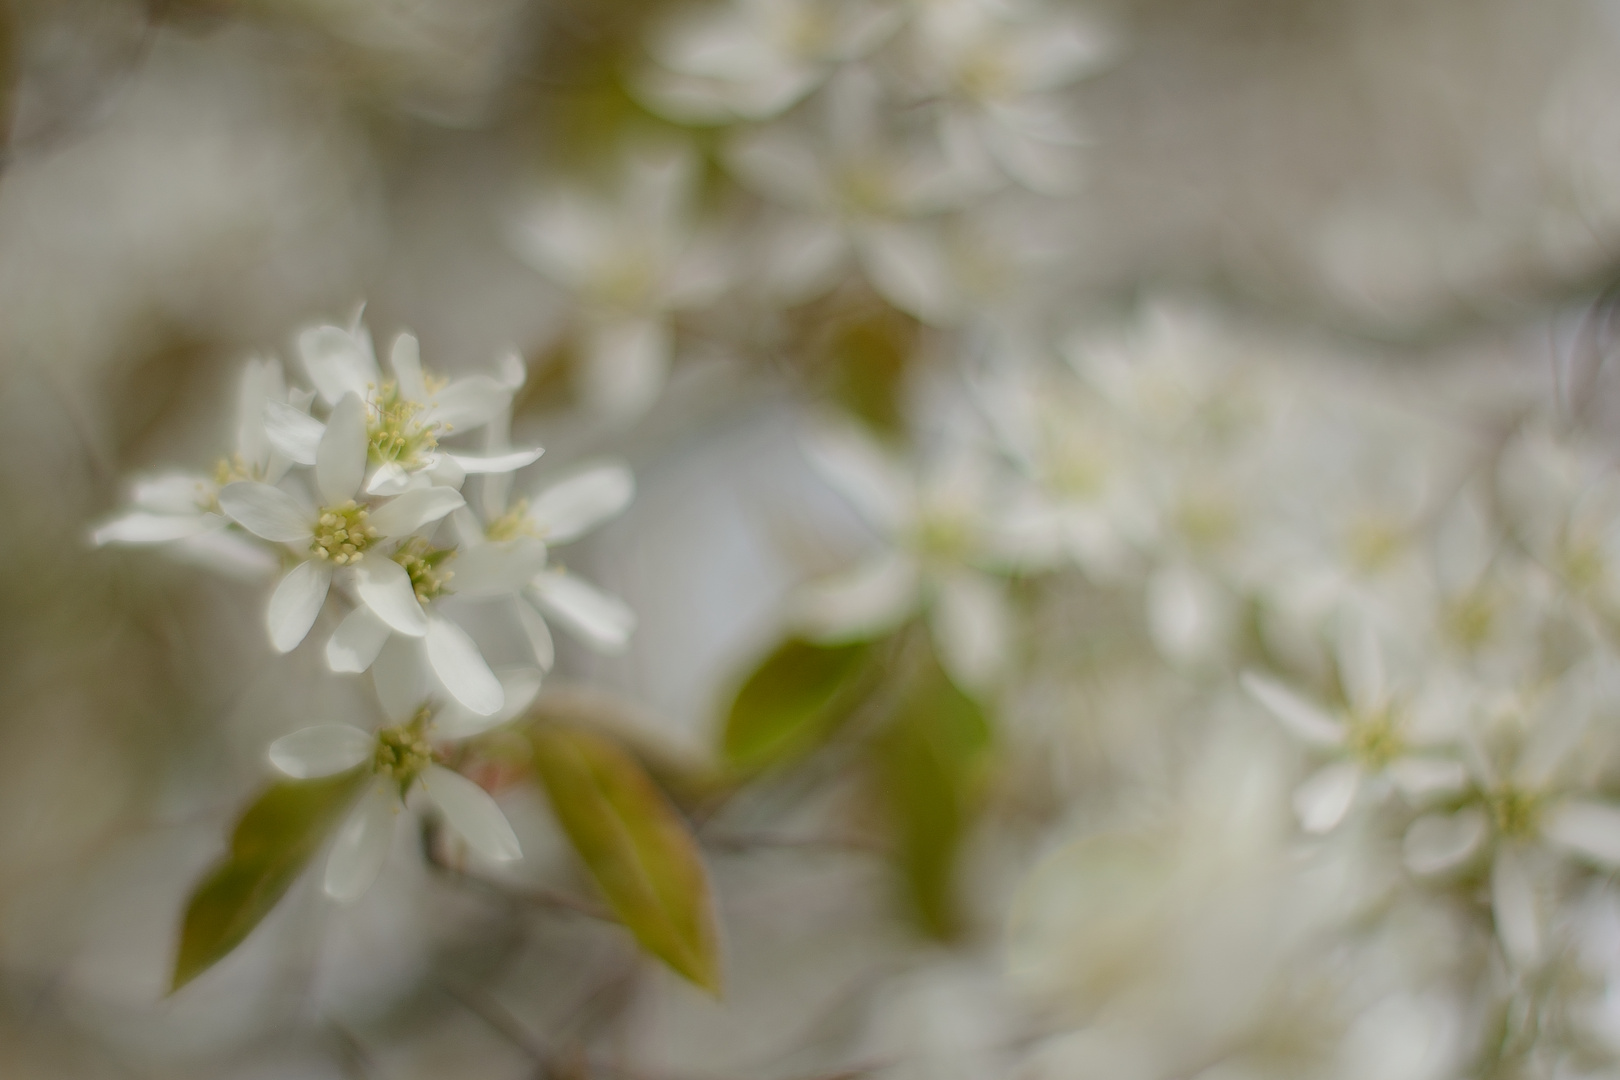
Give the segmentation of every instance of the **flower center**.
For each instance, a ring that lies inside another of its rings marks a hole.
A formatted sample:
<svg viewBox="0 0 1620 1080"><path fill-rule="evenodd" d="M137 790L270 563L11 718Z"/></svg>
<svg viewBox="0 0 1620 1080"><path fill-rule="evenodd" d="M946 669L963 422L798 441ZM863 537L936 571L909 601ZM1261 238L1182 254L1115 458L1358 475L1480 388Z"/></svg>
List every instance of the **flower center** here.
<svg viewBox="0 0 1620 1080"><path fill-rule="evenodd" d="M1601 546L1594 539L1587 537L1570 537L1562 547L1558 559L1559 569L1571 588L1578 592L1593 590L1601 586L1607 575L1606 561Z"/></svg>
<svg viewBox="0 0 1620 1080"><path fill-rule="evenodd" d="M1510 788L1492 794L1488 800L1493 819L1500 834L1506 837L1517 839L1527 839L1535 833L1541 816L1542 800L1537 794L1520 789Z"/></svg>
<svg viewBox="0 0 1620 1080"><path fill-rule="evenodd" d="M1478 649L1488 641L1495 627L1498 606L1494 597L1484 588L1477 588L1447 605L1444 615L1444 625L1447 635L1466 650Z"/></svg>
<svg viewBox="0 0 1620 1080"><path fill-rule="evenodd" d="M1350 559L1353 565L1364 572L1373 572L1388 567L1406 546L1407 532L1395 521L1370 515L1351 523L1347 540Z"/></svg>
<svg viewBox="0 0 1620 1080"><path fill-rule="evenodd" d="M520 499L503 514L489 523L485 533L489 540L496 542L508 541L522 537L537 537L537 531L528 516L528 499Z"/></svg>
<svg viewBox="0 0 1620 1080"><path fill-rule="evenodd" d="M456 551L454 547L436 548L423 538L413 536L390 556L397 563L406 570L418 601L425 603L444 593L453 572L443 567L444 563L454 557Z"/></svg>
<svg viewBox="0 0 1620 1080"><path fill-rule="evenodd" d="M976 48L965 58L958 71L959 82L967 97L980 102L993 101L1009 95L1014 88L1016 71L1009 61L1005 50L996 43L986 43Z"/></svg>
<svg viewBox="0 0 1620 1080"><path fill-rule="evenodd" d="M404 725L384 729L377 733L373 762L374 771L393 780L398 784L402 797L409 787L434 760L432 747L426 736L427 711L424 707Z"/></svg>
<svg viewBox="0 0 1620 1080"><path fill-rule="evenodd" d="M1369 715L1352 717L1347 734L1347 748L1351 755L1370 769L1381 769L1401 755L1405 748L1397 715L1392 708L1385 707Z"/></svg>
<svg viewBox="0 0 1620 1080"><path fill-rule="evenodd" d="M368 427L368 452L372 460L381 463L396 463L408 469L426 465L426 455L436 449L438 436L449 432L449 426L435 422L423 424L416 418L423 408L423 404L402 398L397 383L388 380L377 389L371 400Z"/></svg>
<svg viewBox="0 0 1620 1080"><path fill-rule="evenodd" d="M330 561L338 565L347 565L358 561L364 552L378 536L378 530L368 524L368 510L353 500L341 504L323 508L316 523L310 551L317 558Z"/></svg>

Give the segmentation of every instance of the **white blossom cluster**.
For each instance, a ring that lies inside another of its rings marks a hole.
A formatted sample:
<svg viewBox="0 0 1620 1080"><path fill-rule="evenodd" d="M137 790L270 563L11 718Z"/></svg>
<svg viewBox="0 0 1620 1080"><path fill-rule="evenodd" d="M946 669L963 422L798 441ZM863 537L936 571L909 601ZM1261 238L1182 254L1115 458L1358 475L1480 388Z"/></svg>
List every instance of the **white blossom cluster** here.
<svg viewBox="0 0 1620 1080"><path fill-rule="evenodd" d="M616 462L587 465L521 499L510 500L511 475L539 459L541 448L512 448L508 434L513 396L525 380L524 363L512 355L493 373L446 379L425 371L416 336L403 331L391 342L386 376L377 362L369 332L357 318L353 326L312 326L297 334L296 355L313 391L289 384L277 359L254 359L246 365L237 402L235 450L208 475L170 474L136 482L132 510L95 529L95 543L172 544L183 558L253 577L278 575L263 615L270 645L281 654L299 647L328 612L325 662L333 673L370 673L378 718L308 727L279 739L268 749L271 763L290 778L308 779L365 767L376 776L332 844L325 872L326 892L343 901L359 897L381 869L396 812L418 790L474 850L498 862L519 857L518 839L488 792L447 765L452 744L504 724L528 708L555 658L548 616L598 648L614 651L627 642L635 621L625 604L549 561L550 551L620 513L634 494L630 471ZM470 631L491 624L526 643L527 666L495 670ZM462 491L470 476L483 482L472 498Z"/></svg>

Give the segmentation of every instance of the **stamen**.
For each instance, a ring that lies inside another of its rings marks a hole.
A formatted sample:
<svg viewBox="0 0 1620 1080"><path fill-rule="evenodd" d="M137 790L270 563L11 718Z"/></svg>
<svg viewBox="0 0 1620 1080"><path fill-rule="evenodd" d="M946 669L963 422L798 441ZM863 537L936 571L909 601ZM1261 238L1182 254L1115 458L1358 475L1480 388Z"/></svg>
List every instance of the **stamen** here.
<svg viewBox="0 0 1620 1080"><path fill-rule="evenodd" d="M369 511L352 500L342 504L322 509L314 530L310 551L316 558L330 561L339 566L356 563L378 536L378 530L368 523Z"/></svg>

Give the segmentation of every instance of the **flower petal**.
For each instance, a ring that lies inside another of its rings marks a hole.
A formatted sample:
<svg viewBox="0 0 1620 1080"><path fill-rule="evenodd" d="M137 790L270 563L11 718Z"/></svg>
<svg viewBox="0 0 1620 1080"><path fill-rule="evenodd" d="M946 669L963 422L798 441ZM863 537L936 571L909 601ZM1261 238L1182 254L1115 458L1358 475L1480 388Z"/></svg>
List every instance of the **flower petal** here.
<svg viewBox="0 0 1620 1080"><path fill-rule="evenodd" d="M1459 760L1427 755L1411 755L1392 762L1388 768L1388 774L1402 794L1413 801L1460 791L1466 786L1468 779L1466 767Z"/></svg>
<svg viewBox="0 0 1620 1080"><path fill-rule="evenodd" d="M126 543L133 544L166 542L195 536L222 528L227 522L219 515L197 513L186 515L155 514L135 511L105 523L91 533L91 542L99 546L111 543Z"/></svg>
<svg viewBox="0 0 1620 1080"><path fill-rule="evenodd" d="M255 481L240 481L225 486L219 493L220 506L227 516L249 531L264 539L284 543L292 543L311 539L314 515L290 495L278 488Z"/></svg>
<svg viewBox="0 0 1620 1080"><path fill-rule="evenodd" d="M1296 789L1293 799L1294 808L1307 832L1326 833L1340 823L1350 808L1362 780L1362 770L1356 763L1345 761L1325 766L1310 777Z"/></svg>
<svg viewBox="0 0 1620 1080"><path fill-rule="evenodd" d="M264 405L263 422L268 441L275 451L290 461L303 466L311 466L316 463L318 446L327 428L319 420L285 402L273 401Z"/></svg>
<svg viewBox="0 0 1620 1080"><path fill-rule="evenodd" d="M1543 826L1543 834L1556 845L1593 861L1607 868L1620 868L1620 808L1601 802L1573 799L1561 803L1551 810Z"/></svg>
<svg viewBox="0 0 1620 1080"><path fill-rule="evenodd" d="M481 787L457 773L442 766L432 765L425 770L420 779L423 792L440 810L451 827L476 851L488 858L499 861L510 861L521 857L521 849L516 836L507 820L492 797Z"/></svg>
<svg viewBox="0 0 1620 1080"><path fill-rule="evenodd" d="M650 407L662 389L673 351L670 328L662 319L638 319L608 323L591 328L584 344L585 362L579 371L581 395L589 407L604 415L622 418L638 415Z"/></svg>
<svg viewBox="0 0 1620 1080"><path fill-rule="evenodd" d="M537 447L494 454L480 454L447 453L448 458L465 473L474 475L512 472L531 464L542 456L544 449Z"/></svg>
<svg viewBox="0 0 1620 1080"><path fill-rule="evenodd" d="M533 538L520 538L512 541L487 543L459 552L453 564L453 584L455 593L460 596L476 598L512 595L521 591L525 585L545 568L547 557L547 545Z"/></svg>
<svg viewBox="0 0 1620 1080"><path fill-rule="evenodd" d="M395 376L401 397L408 401L423 403L428 399L428 392L420 360L420 345L416 336L408 331L396 335L390 350L389 362Z"/></svg>
<svg viewBox="0 0 1620 1080"><path fill-rule="evenodd" d="M352 769L372 757L377 745L373 734L347 724L328 724L305 728L275 740L269 748L269 759L278 770L295 779L305 779L331 775Z"/></svg>
<svg viewBox="0 0 1620 1080"><path fill-rule="evenodd" d="M466 503L464 497L455 489L440 487L423 487L409 490L397 496L370 514L369 522L384 537L401 537L409 535L427 524L437 521Z"/></svg>
<svg viewBox="0 0 1620 1080"><path fill-rule="evenodd" d="M324 505L331 506L352 499L360 489L366 469L367 445L365 405L360 396L352 393L346 395L334 406L318 447L315 466L317 483Z"/></svg>
<svg viewBox="0 0 1620 1080"><path fill-rule="evenodd" d="M373 472L365 487L366 494L382 496L396 495L409 489L411 476L399 462L390 461L379 465Z"/></svg>
<svg viewBox="0 0 1620 1080"><path fill-rule="evenodd" d="M325 653L329 668L336 672L359 673L371 667L391 633L389 626L376 616L369 607L362 605L352 610L339 625L327 642Z"/></svg>
<svg viewBox="0 0 1620 1080"><path fill-rule="evenodd" d="M324 604L332 577L332 569L324 564L312 560L300 563L283 577L270 598L266 619L273 647L279 652L289 652L304 640Z"/></svg>
<svg viewBox="0 0 1620 1080"><path fill-rule="evenodd" d="M561 621L584 638L588 644L610 653L619 651L627 644L636 624L635 614L623 601L603 593L578 577L562 571L546 571L534 577L531 592L542 610Z"/></svg>
<svg viewBox="0 0 1620 1080"><path fill-rule="evenodd" d="M537 662L542 671L549 671L555 662L555 646L549 628L540 612L526 598L518 597L515 604L518 620L529 641Z"/></svg>
<svg viewBox="0 0 1620 1080"><path fill-rule="evenodd" d="M1475 806L1453 814L1435 813L1419 817L1408 827L1403 842L1403 857L1406 864L1413 872L1420 874L1437 874L1460 865L1478 850L1487 833L1488 824L1484 814Z"/></svg>
<svg viewBox="0 0 1620 1080"><path fill-rule="evenodd" d="M621 464L602 464L584 470L548 485L531 500L528 516L545 542L556 545L572 540L622 512L634 496L634 478L628 467Z"/></svg>
<svg viewBox="0 0 1620 1080"><path fill-rule="evenodd" d="M425 649L431 668L445 689L466 708L478 715L493 715L504 705L504 691L470 636L458 625L441 617L429 618L425 639Z"/></svg>
<svg viewBox="0 0 1620 1080"><path fill-rule="evenodd" d="M438 394L434 400L431 413L431 419L447 426L455 432L461 432L485 424L507 406L512 396L511 388L488 376L475 375L456 380Z"/></svg>
<svg viewBox="0 0 1620 1080"><path fill-rule="evenodd" d="M347 394L365 395L370 386L380 381L375 359L365 339L336 326L324 325L307 329L298 334L297 347L306 373L327 405L334 405Z"/></svg>
<svg viewBox="0 0 1620 1080"><path fill-rule="evenodd" d="M894 551L887 551L847 572L805 584L796 591L793 602L795 620L805 634L823 644L866 639L893 628L914 610L919 600L920 580L917 566L911 558Z"/></svg>
<svg viewBox="0 0 1620 1080"><path fill-rule="evenodd" d="M852 503L857 511L876 529L890 535L899 532L915 515L915 498L913 486L898 465L868 437L849 426L840 424L819 426L805 435L801 442L807 459L826 483Z"/></svg>
<svg viewBox="0 0 1620 1080"><path fill-rule="evenodd" d="M1343 745L1346 735L1343 725L1281 684L1268 677L1252 671L1244 671L1239 679L1244 690L1295 735L1310 745L1329 748Z"/></svg>
<svg viewBox="0 0 1620 1080"><path fill-rule="evenodd" d="M384 715L396 724L403 724L415 714L430 694L421 639L393 635L384 645L371 667L372 682Z"/></svg>
<svg viewBox="0 0 1620 1080"><path fill-rule="evenodd" d="M378 619L397 632L412 637L421 637L427 632L427 618L416 596L408 572L391 558L374 557L364 559L354 567L357 594Z"/></svg>
<svg viewBox="0 0 1620 1080"><path fill-rule="evenodd" d="M1501 847L1496 853L1491 874L1492 907L1498 934L1509 960L1519 967L1533 967L1539 959L1541 950L1541 936L1533 883L1523 862L1522 853L1510 847Z"/></svg>
<svg viewBox="0 0 1620 1080"><path fill-rule="evenodd" d="M399 799L388 780L379 776L362 796L339 831L327 860L323 886L328 895L341 902L352 902L365 892L375 880L385 861L390 847L394 818L400 807Z"/></svg>
<svg viewBox="0 0 1620 1080"><path fill-rule="evenodd" d="M501 708L489 716L479 716L469 712L457 702L452 701L444 706L434 718L433 725L435 735L454 740L469 738L509 722L527 709L537 695L543 680L542 671L532 668L519 668L502 671L498 676L506 700Z"/></svg>
<svg viewBox="0 0 1620 1080"><path fill-rule="evenodd" d="M1004 593L988 576L971 572L949 574L939 582L937 595L930 621L944 667L958 685L969 690L981 689L993 682L1005 666L1011 639L1011 620Z"/></svg>
<svg viewBox="0 0 1620 1080"><path fill-rule="evenodd" d="M1359 715L1370 715L1384 706L1387 694L1382 647L1371 620L1364 616L1356 615L1351 617L1339 635L1337 651L1338 670L1351 708Z"/></svg>

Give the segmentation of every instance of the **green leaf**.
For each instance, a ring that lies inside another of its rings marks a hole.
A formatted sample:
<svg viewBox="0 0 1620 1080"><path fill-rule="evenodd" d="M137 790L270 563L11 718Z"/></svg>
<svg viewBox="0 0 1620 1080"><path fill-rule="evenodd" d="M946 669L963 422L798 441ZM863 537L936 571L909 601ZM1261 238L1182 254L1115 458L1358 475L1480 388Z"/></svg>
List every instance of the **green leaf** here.
<svg viewBox="0 0 1620 1080"><path fill-rule="evenodd" d="M718 994L720 986L718 942L707 875L694 840L681 817L635 759L611 740L589 732L555 725L539 725L530 732L535 770L559 821L612 908L644 948L696 985Z"/></svg>
<svg viewBox="0 0 1620 1080"><path fill-rule="evenodd" d="M791 638L770 653L742 684L728 711L722 737L722 756L729 765L742 770L753 770L800 755L830 735L861 699L873 646L866 642L824 647Z"/></svg>
<svg viewBox="0 0 1620 1080"><path fill-rule="evenodd" d="M248 807L233 832L229 854L209 871L192 895L184 916L170 992L176 991L231 952L273 908L353 802L370 774L358 770L310 781L283 781L273 784Z"/></svg>
<svg viewBox="0 0 1620 1080"><path fill-rule="evenodd" d="M957 856L974 814L991 743L991 728L982 708L961 692L931 658L909 685L892 724L873 742L878 774L897 832L896 856L910 906L925 931L941 940L954 936L959 924L954 885Z"/></svg>

